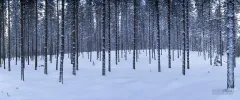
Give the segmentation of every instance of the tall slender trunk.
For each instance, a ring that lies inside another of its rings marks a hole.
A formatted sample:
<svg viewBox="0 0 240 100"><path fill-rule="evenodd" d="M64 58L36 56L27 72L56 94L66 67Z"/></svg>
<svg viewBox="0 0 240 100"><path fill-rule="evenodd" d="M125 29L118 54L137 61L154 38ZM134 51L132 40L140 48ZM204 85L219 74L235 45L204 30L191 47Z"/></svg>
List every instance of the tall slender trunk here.
<svg viewBox="0 0 240 100"><path fill-rule="evenodd" d="M75 60L76 54L75 56L76 52L75 50L76 48L75 44L76 40L75 42L76 36L76 29L75 25L76 21L75 23L76 18L75 20L76 14L75 15L76 9L76 1L78 0L74 0L74 9L72 23L72 28L73 26L72 30L73 28L72 33L72 58L73 72L72 71L73 75L76 75L76 71Z"/></svg>
<svg viewBox="0 0 240 100"><path fill-rule="evenodd" d="M171 0L168 0L168 67L171 68Z"/></svg>
<svg viewBox="0 0 240 100"><path fill-rule="evenodd" d="M35 70L37 70L37 64L38 58L37 60L38 56L37 58L38 54L38 7L37 3L38 5L37 0L35 0L35 12L36 16L35 14L36 19L34 20L36 20L35 25L35 29L36 27L35 32L36 33L35 40Z"/></svg>
<svg viewBox="0 0 240 100"><path fill-rule="evenodd" d="M62 14L61 18L62 16L61 21L61 52L60 67L60 73L59 82L62 82L63 85L63 68L64 54L64 2L65 4L64 0L62 0Z"/></svg>
<svg viewBox="0 0 240 100"><path fill-rule="evenodd" d="M59 59L58 61L59 57L59 0L57 0L57 12L56 10L57 16L57 39L56 50L57 48L56 53L57 51L56 56L57 54L56 63L56 70L58 70L58 63Z"/></svg>
<svg viewBox="0 0 240 100"><path fill-rule="evenodd" d="M21 0L20 2L21 4L21 8L20 6L21 12L21 18L20 16L21 24L21 45L20 43L21 47L21 80L24 81L24 73L25 63L25 59L24 55L25 57L24 52L24 25L23 27L24 23L24 13L23 9L24 11L25 0Z"/></svg>
<svg viewBox="0 0 240 100"><path fill-rule="evenodd" d="M11 36L10 29L11 31L10 24L10 0L8 0L8 71L11 71L10 63L11 59L10 55L11 47L10 49L11 43Z"/></svg>
<svg viewBox="0 0 240 100"><path fill-rule="evenodd" d="M190 64L189 51L189 0L187 0L186 3L185 7L186 5L186 46L187 56L186 54L187 58L187 69L190 69L190 65L188 64Z"/></svg>
<svg viewBox="0 0 240 100"><path fill-rule="evenodd" d="M47 53L48 49L47 51L48 37L48 0L45 0L46 7L45 8L45 38L44 51L45 60L43 61L45 61L44 66L44 74L48 74L47 71Z"/></svg>
<svg viewBox="0 0 240 100"><path fill-rule="evenodd" d="M116 0L115 3L115 32L116 30L115 35L115 62L117 66L118 60L118 1Z"/></svg>
<svg viewBox="0 0 240 100"><path fill-rule="evenodd" d="M106 30L105 32L106 26L105 20L106 14L106 9L105 4L106 6L105 2L106 4L106 0L103 0L103 5L102 20L102 26L103 24L102 31L103 29L102 38L102 75L105 76L106 75L105 68L105 36Z"/></svg>
<svg viewBox="0 0 240 100"><path fill-rule="evenodd" d="M151 3L149 1L149 9L148 18L149 16L148 20L149 18L148 23L148 36L149 34L148 38L148 42L149 54L149 64L151 64L151 8L150 7Z"/></svg>
<svg viewBox="0 0 240 100"><path fill-rule="evenodd" d="M29 62L30 48L30 31L29 33L30 27L29 29L30 25L29 26L30 23L29 22L30 18L28 14L27 19L27 26L28 24L27 29L27 61L29 66ZM29 11L28 13L30 13Z"/></svg>
<svg viewBox="0 0 240 100"><path fill-rule="evenodd" d="M158 0L155 0L155 4L157 16L157 43L158 57L158 72L161 72L160 59L160 31L159 28L160 30L159 19L159 14L160 16L159 11L158 4L159 6Z"/></svg>
<svg viewBox="0 0 240 100"><path fill-rule="evenodd" d="M4 14L3 19L3 38L2 36L3 40L3 57L4 69L6 69L6 63L5 62L6 56L5 49L6 51L5 46L5 18L6 14L5 16L6 12L4 11L5 9L5 1L3 0L3 16Z"/></svg>
<svg viewBox="0 0 240 100"><path fill-rule="evenodd" d="M76 37L77 41L76 39L76 70L78 70L78 62L79 64L78 60L79 54L78 56L79 52L79 39L78 26L78 10L79 0L76 0L76 6L75 10L76 8L75 14L76 12L75 17L76 15L75 19L76 17L76 23L75 21L76 26L75 24Z"/></svg>
<svg viewBox="0 0 240 100"><path fill-rule="evenodd" d="M110 13L111 15L110 10L110 0L108 0L108 71L111 72L111 20L110 17L111 19Z"/></svg>
<svg viewBox="0 0 240 100"><path fill-rule="evenodd" d="M222 22L220 18L219 20L219 24L218 22L219 28L219 49L220 63L221 67L222 65L222 53L223 55L222 51L222 47L223 49L222 44ZM219 15L219 18L223 17L220 15L222 15L221 12L221 2L222 1L218 0L219 4L219 13L218 11Z"/></svg>
<svg viewBox="0 0 240 100"><path fill-rule="evenodd" d="M211 18L211 7L210 0L209 1L209 5L208 18L209 22L208 20L209 30L209 38L210 36L209 43L209 53L210 61L210 65L212 65L212 43L213 45L212 36L212 21L210 20Z"/></svg>
<svg viewBox="0 0 240 100"><path fill-rule="evenodd" d="M227 0L227 21L226 23L228 27L227 28L227 50L228 48L227 57L227 88L233 88L235 87L234 82L234 67L236 66L235 63L235 37L236 39L235 34L236 34L235 31L235 13L234 4L234 0Z"/></svg>
<svg viewBox="0 0 240 100"><path fill-rule="evenodd" d="M186 46L186 41L185 37L186 33L185 22L186 24L185 19L185 0L183 0L182 3L182 9L183 17L182 15L183 19L182 23L183 25L183 45L182 58L182 74L185 75L185 55L186 57L185 53L186 49L185 51L186 47L185 44Z"/></svg>
<svg viewBox="0 0 240 100"><path fill-rule="evenodd" d="M137 6L136 8L137 4L137 2L138 1L134 0L133 4L134 2L134 31L133 36L134 34L133 41L133 69L135 70L136 56L136 41L137 27L137 14L136 16L137 10Z"/></svg>

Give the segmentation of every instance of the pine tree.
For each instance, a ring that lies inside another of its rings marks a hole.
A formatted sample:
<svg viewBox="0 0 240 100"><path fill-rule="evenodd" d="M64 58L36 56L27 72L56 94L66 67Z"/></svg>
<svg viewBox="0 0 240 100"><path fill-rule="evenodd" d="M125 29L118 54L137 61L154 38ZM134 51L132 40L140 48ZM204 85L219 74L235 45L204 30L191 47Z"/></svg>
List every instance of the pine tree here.
<svg viewBox="0 0 240 100"><path fill-rule="evenodd" d="M218 11L219 17L218 15L219 19L218 22L219 36L219 53L218 51L220 58L220 64L222 67L222 53L223 55L222 51L223 47L222 46L222 27L221 29L222 25L221 16L222 18L221 9L221 2L222 1L218 0L219 5L218 8L219 6Z"/></svg>
<svg viewBox="0 0 240 100"><path fill-rule="evenodd" d="M56 50L56 57L57 55L56 60L56 70L58 70L58 65L59 61L58 63L59 55L59 0L57 0L57 11L56 9L57 17L57 37Z"/></svg>
<svg viewBox="0 0 240 100"><path fill-rule="evenodd" d="M6 51L5 47L6 49L5 44L5 18L6 14L5 9L6 8L5 5L5 1L3 0L3 7L2 5L3 12L3 16L4 14L3 19L3 38L2 36L3 40L3 59L4 69L6 69L6 63L5 62L6 56L5 49Z"/></svg>
<svg viewBox="0 0 240 100"><path fill-rule="evenodd" d="M118 60L118 55L119 57L118 52L118 0L115 0L114 4L115 2L115 62L117 66Z"/></svg>
<svg viewBox="0 0 240 100"><path fill-rule="evenodd" d="M182 58L182 74L185 75L185 55L186 57L185 53L186 49L185 51L186 47L186 38L185 33L186 35L185 22L186 24L185 19L185 0L183 0L182 3L182 11L183 15L182 13L183 17L182 15L183 19L182 21L183 27L183 45Z"/></svg>
<svg viewBox="0 0 240 100"><path fill-rule="evenodd" d="M186 54L187 58L187 69L190 69L190 66L189 63L190 65L189 61L190 63L189 59L190 61L189 54L189 41L190 43L189 38L189 0L187 0L186 3L185 7L186 5L186 46L187 56Z"/></svg>
<svg viewBox="0 0 240 100"><path fill-rule="evenodd" d="M148 9L149 7L148 12L148 20L149 18L148 23L148 41L149 55L149 64L151 64L151 3L149 0L149 5Z"/></svg>
<svg viewBox="0 0 240 100"><path fill-rule="evenodd" d="M79 35L78 31L79 33L78 26L78 10L79 0L76 0L75 3L76 3L75 7L76 11L75 10L76 15L75 13L76 18L75 16L76 20L75 24L77 25L75 25L76 35L76 70L78 70L78 60L79 54L78 56L79 52Z"/></svg>
<svg viewBox="0 0 240 100"><path fill-rule="evenodd" d="M133 4L134 2L134 30L133 28L134 31L133 36L134 34L133 39L133 69L135 70L136 56L136 41L137 27L137 14L136 16L137 10L137 6L136 8L137 4L137 2L138 1L134 0Z"/></svg>
<svg viewBox="0 0 240 100"><path fill-rule="evenodd" d="M37 55L38 57L38 2L39 1L35 0L35 15L36 13L35 18L36 18L35 21L36 19L35 26L35 36L36 34L35 39L35 70L37 70L37 65L38 59Z"/></svg>
<svg viewBox="0 0 240 100"><path fill-rule="evenodd" d="M235 38L237 37L234 37L236 33L235 32L235 9L234 0L227 0L227 15L226 13L227 20L226 24L227 28L227 88L232 88L236 87L234 85L234 67L236 66L235 63Z"/></svg>
<svg viewBox="0 0 240 100"><path fill-rule="evenodd" d="M76 6L75 8L76 4L76 0L74 0L74 9L72 21L72 28L73 26L72 30L73 28L72 33L72 58L73 72L72 71L73 75L76 75L76 71L75 60L76 54L75 56L76 50L75 51L76 48L75 44L76 40L75 42L76 34L76 29L75 25L76 21L75 23L76 17L75 19L76 15L75 14L76 10Z"/></svg>
<svg viewBox="0 0 240 100"><path fill-rule="evenodd" d="M106 30L105 32L106 28L106 22L105 24L106 15L106 9L105 4L106 6L105 2L106 4L106 0L103 0L102 4L103 3L102 7L103 5L102 19L102 26L103 24L102 31L103 29L102 38L102 75L105 76L106 75L105 68L105 38Z"/></svg>
<svg viewBox="0 0 240 100"><path fill-rule="evenodd" d="M48 45L47 47L48 41L48 0L45 0L46 7L45 8L45 40L44 44L45 42L44 47L44 52L45 60L44 58L45 63L44 64L44 74L48 74L47 71L47 52L48 50L47 49Z"/></svg>
<svg viewBox="0 0 240 100"><path fill-rule="evenodd" d="M62 11L61 26L61 52L60 67L60 73L59 82L62 82L63 85L63 68L64 54L64 2L65 4L64 0L62 0Z"/></svg>
<svg viewBox="0 0 240 100"><path fill-rule="evenodd" d="M158 0L155 0L155 4L157 16L157 43L158 57L158 72L161 72L160 59L160 31L159 28L160 30L159 19L159 11L158 4L159 6Z"/></svg>
<svg viewBox="0 0 240 100"><path fill-rule="evenodd" d="M29 33L30 29L29 27L30 27L29 23L30 25L29 21L30 19L30 15L27 15L27 61L29 66L29 57L30 53L29 55L30 51L30 40L29 42L30 38L30 31ZM29 11L26 13L31 13ZM29 10L29 7L28 8Z"/></svg>
<svg viewBox="0 0 240 100"><path fill-rule="evenodd" d="M10 30L11 30L10 25L10 0L8 0L8 71L11 71L10 62L11 60L10 55L10 51L11 47L10 49L11 44L10 40L11 42L11 40L10 36L11 37L10 33L11 35Z"/></svg>
<svg viewBox="0 0 240 100"><path fill-rule="evenodd" d="M211 14L211 9L212 11L211 6L211 0L209 0L208 4L209 8L208 6L209 10L208 8L208 18L209 32L209 37L212 38L212 27ZM212 49L213 45L212 47L213 41L212 39L209 39L209 53L210 61L210 65L212 65Z"/></svg>
<svg viewBox="0 0 240 100"><path fill-rule="evenodd" d="M168 67L171 68L171 0L168 0Z"/></svg>
<svg viewBox="0 0 240 100"><path fill-rule="evenodd" d="M24 16L24 10L23 12L26 0L25 2L25 0L21 0L20 2L21 4L21 9L20 7L21 11L21 18L20 16L21 20L21 45L20 43L21 47L21 80L25 81L24 80L24 74L25 62L25 58L24 55L25 57L24 50L25 52L24 47L24 25L23 27L24 23L24 18L23 20Z"/></svg>
<svg viewBox="0 0 240 100"><path fill-rule="evenodd" d="M111 22L111 18L110 13L111 15L110 10L110 0L108 0L108 71L111 72L111 24L110 26Z"/></svg>

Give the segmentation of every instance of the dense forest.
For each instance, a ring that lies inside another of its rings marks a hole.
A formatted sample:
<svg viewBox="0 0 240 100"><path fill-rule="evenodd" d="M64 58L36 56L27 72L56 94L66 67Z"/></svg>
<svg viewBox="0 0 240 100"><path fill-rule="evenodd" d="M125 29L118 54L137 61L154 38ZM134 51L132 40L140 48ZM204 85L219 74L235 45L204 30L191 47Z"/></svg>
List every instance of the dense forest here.
<svg viewBox="0 0 240 100"><path fill-rule="evenodd" d="M56 70L59 70L59 82L63 82L63 69L65 56L71 60L73 76L77 74L77 70L81 70L79 64L79 57L87 57L93 64L95 59L102 61L102 75L105 76L107 72L111 72L111 65L117 64L122 60L132 60L132 69L137 69L136 63L138 62L139 54L143 53L150 58L148 61L151 65L153 59L158 61L158 72L162 72L161 67L165 67L172 68L171 62L178 58L182 60L182 74L186 74L187 69L191 69L190 51L198 52L198 56L205 60L209 60L209 65L222 66L222 56L227 55L228 60L227 63L228 71L227 88L234 88L234 69L236 66L236 56L240 56L239 20L240 0L0 0L0 61L1 68L11 71L12 66L10 62L14 60L16 65L21 65L21 79L24 80L24 73L25 65L35 61L35 71L40 66L44 66L44 74L48 74L48 67L56 67ZM165 50L168 54L168 66L161 66L161 56ZM56 57L56 66L48 66L53 60ZM38 57L45 61L44 65L38 64ZM134 56L127 56L132 53ZM95 52L97 56L92 56ZM112 55L116 59L111 59ZM114 51L113 55L110 51ZM87 52L84 56L83 52ZM17 63L20 59L21 63Z"/></svg>

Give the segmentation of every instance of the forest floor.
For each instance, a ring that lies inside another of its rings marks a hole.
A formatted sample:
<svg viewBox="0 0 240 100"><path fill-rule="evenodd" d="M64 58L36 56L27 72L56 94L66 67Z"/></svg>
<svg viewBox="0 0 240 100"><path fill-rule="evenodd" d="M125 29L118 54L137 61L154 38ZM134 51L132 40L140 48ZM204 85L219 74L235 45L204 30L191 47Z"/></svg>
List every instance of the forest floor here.
<svg viewBox="0 0 240 100"><path fill-rule="evenodd" d="M136 65L136 70L132 70L132 55L128 53L128 60L126 60L120 56L120 61L117 66L115 63L115 52L112 52L112 72L107 72L105 77L101 75L102 68L101 70L102 62L96 59L96 52L93 53L94 64L87 59L87 53L84 54L85 58L79 57L79 69L77 72L77 76L72 75L72 65L70 64L70 60L65 54L64 67L64 84L59 83L59 70L55 71L55 56L52 63L48 63L48 75L44 75L44 67L38 67L37 71L34 70L34 61L31 61L29 66L26 61L25 76L25 80L24 82L20 80L20 60L16 66L14 59L11 64L12 68L11 73L6 69L0 68L0 100L239 100L240 96L240 90L238 90L240 86L240 59L237 59L237 66L235 69L235 89L231 91L226 91L226 78L227 80L226 60L225 55L223 61L223 66L211 66L209 60L210 59L204 60L202 56L198 56L197 52L190 52L190 69L186 69L186 75L182 76L182 62L181 57L177 58L177 54L175 51L175 58L172 62L172 69L168 68L167 52L163 51L163 55L161 57L161 64L162 72L157 72L157 60L152 60L152 64L149 64L149 58L142 50ZM43 60L39 60L39 66L44 64ZM108 61L107 56L106 57L106 61Z"/></svg>

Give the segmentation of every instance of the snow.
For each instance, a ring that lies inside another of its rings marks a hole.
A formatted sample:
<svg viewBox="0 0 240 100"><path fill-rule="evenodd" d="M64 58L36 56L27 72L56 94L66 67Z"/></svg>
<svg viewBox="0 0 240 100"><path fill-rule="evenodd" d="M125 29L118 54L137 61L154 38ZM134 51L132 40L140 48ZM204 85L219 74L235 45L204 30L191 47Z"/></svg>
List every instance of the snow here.
<svg viewBox="0 0 240 100"><path fill-rule="evenodd" d="M120 62L115 66L115 55L112 55L112 72L107 72L105 77L101 75L101 68L102 64L101 61L96 60L96 51L93 55L95 65L87 59L87 53L84 54L85 58L79 57L79 69L77 72L77 76L72 75L72 65L71 65L67 55L65 55L64 64L64 84L59 83L59 70L55 71L55 58L52 63L48 63L48 75L44 75L44 67L38 67L37 71L34 70L34 61L31 61L29 66L26 62L25 75L25 80L24 82L20 80L20 61L18 61L18 65L15 65L15 60L11 61L13 71L9 72L1 67L0 70L0 100L238 100L240 96L240 91L237 90L240 83L240 70L238 66L239 59L237 59L237 66L235 70L235 89L226 91L227 84L226 55L223 59L223 66L213 66L209 65L209 58L205 61L202 56L198 56L198 52L190 52L190 69L186 69L186 75L182 76L182 64L181 57L172 61L172 69L168 68L167 52L163 52L161 59L161 72L157 72L157 60L152 60L152 64L148 64L149 58L142 50L136 65L136 70L132 70L132 55L128 53L128 60L121 58ZM39 65L44 65L44 61L39 59ZM108 66L106 62L106 68Z"/></svg>

